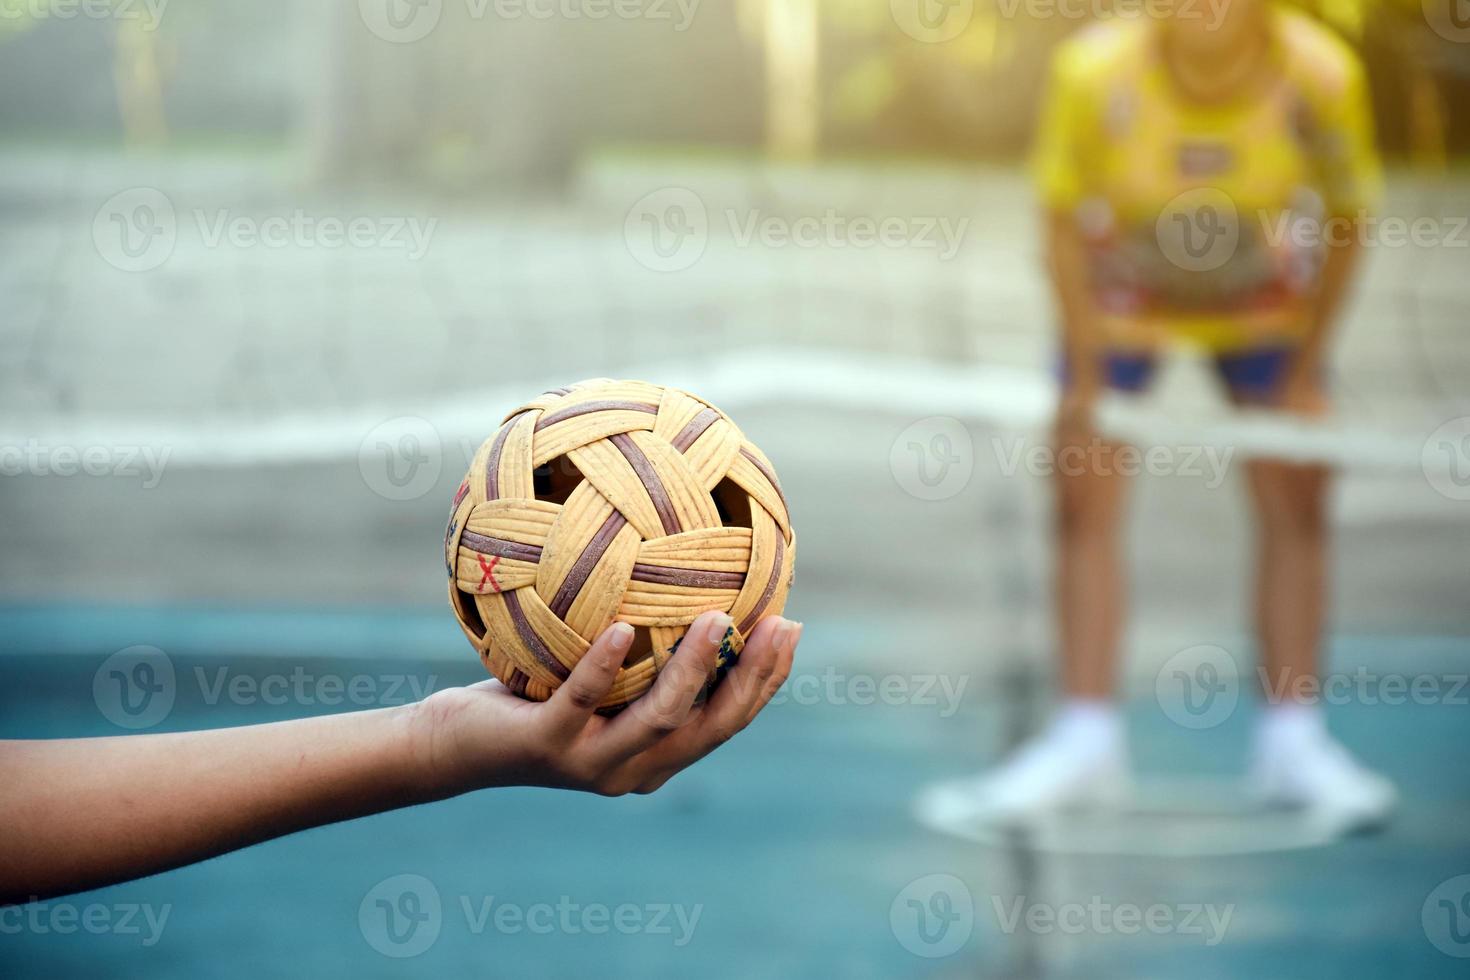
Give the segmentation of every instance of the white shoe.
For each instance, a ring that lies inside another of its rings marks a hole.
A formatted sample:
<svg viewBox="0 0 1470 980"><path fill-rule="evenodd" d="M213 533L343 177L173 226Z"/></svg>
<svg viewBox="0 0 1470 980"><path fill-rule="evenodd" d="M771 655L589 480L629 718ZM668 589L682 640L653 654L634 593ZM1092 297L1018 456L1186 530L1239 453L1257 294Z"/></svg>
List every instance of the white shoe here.
<svg viewBox="0 0 1470 980"><path fill-rule="evenodd" d="M1264 738L1258 746L1252 777L1257 792L1266 804L1303 810L1307 819L1338 836L1378 829L1388 822L1396 808L1398 795L1391 781L1359 764L1343 746L1326 733L1325 727L1303 733L1288 745L1271 745Z"/></svg>
<svg viewBox="0 0 1470 980"><path fill-rule="evenodd" d="M932 826L959 827L990 823L1011 824L1030 822L1056 811L1114 806L1123 799L1131 782L1127 754L1116 715L1103 724L1094 719L1081 724L1065 709L1047 731L1021 748L999 767L978 776L938 783L922 792L914 807L919 820Z"/></svg>

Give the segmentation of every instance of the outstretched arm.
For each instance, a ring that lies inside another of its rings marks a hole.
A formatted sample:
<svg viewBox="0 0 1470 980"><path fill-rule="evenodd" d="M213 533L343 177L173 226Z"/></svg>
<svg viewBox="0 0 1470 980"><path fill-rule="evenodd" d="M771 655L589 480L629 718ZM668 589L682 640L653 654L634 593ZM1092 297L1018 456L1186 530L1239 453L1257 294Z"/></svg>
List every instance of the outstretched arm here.
<svg viewBox="0 0 1470 980"><path fill-rule="evenodd" d="M230 729L87 739L0 742L0 904L28 901L155 873L303 829L495 786L545 785L616 795L650 791L746 727L788 676L801 625L771 616L757 626L737 662L707 704L695 705L730 620L719 613L701 615L648 694L614 717L599 716L594 709L611 687L633 636L632 627L617 623L601 636L548 703L523 702L495 681L442 691L414 705Z"/></svg>

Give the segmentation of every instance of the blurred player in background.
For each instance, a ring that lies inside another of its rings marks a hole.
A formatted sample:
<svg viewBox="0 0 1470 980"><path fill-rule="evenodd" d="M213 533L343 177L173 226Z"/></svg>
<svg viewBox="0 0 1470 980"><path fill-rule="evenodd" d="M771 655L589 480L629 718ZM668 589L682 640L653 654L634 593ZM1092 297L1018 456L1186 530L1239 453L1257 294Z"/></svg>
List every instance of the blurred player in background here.
<svg viewBox="0 0 1470 980"><path fill-rule="evenodd" d="M1114 464L1119 447L1102 442L1092 423L1092 404L1104 388L1136 393L1148 386L1161 347L1180 341L1208 351L1231 402L1317 416L1329 407L1324 384L1331 331L1356 265L1361 223L1381 184L1364 73L1353 53L1324 27L1261 0L1232 0L1224 6L1180 5L1168 18L1115 21L1090 27L1063 45L1055 56L1035 164L1048 227L1049 262L1061 313L1064 390L1056 434L1059 464L1070 446L1081 467L1058 467L1057 594L1064 699L1049 728L994 772L934 789L925 803L943 819L1014 818L1045 810L1104 802L1128 787L1129 767L1121 716L1112 699L1126 596L1119 541L1127 484ZM1379 824L1392 810L1396 795L1389 782L1359 766L1326 730L1320 707L1291 697L1299 682L1315 678L1327 596L1329 474L1325 468L1259 458L1246 465L1257 530L1255 617L1263 666L1273 688L1256 733L1251 778L1267 803L1301 807L1343 831Z"/></svg>

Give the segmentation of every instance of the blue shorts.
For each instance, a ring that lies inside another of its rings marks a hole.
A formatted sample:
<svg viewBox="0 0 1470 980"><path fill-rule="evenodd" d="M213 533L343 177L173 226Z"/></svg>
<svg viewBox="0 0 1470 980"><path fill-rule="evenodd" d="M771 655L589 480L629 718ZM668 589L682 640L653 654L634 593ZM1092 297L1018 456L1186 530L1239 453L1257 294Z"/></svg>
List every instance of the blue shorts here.
<svg viewBox="0 0 1470 980"><path fill-rule="evenodd" d="M1293 346L1255 348L1234 352L1217 354L1214 358L1215 370L1232 395L1245 400L1262 400L1274 394L1288 371L1297 350ZM1151 382L1157 366L1157 357L1150 353L1112 351L1102 354L1102 380L1111 389L1134 393L1145 390ZM1062 356L1058 372L1064 386L1070 382L1070 371L1067 358Z"/></svg>

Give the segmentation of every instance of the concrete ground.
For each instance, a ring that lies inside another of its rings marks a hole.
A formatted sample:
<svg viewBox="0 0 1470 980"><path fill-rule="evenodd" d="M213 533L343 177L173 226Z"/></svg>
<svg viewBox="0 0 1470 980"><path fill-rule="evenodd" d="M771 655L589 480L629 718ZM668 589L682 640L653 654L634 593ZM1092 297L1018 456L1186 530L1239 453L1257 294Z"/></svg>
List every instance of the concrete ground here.
<svg viewBox="0 0 1470 980"><path fill-rule="evenodd" d="M1459 977L1464 950L1436 901L1463 897L1470 847L1463 815L1470 793L1458 761L1470 718L1462 704L1346 704L1334 712L1334 726L1355 753L1393 778L1405 796L1404 812L1386 834L1329 846L1265 854L1267 821L1245 817L1204 843L1240 849L1225 855L1149 856L1151 834L1188 828L1147 818L1131 838L1145 855L1045 853L1017 841L983 847L923 830L908 812L921 785L996 757L1021 709L1010 693L976 681L959 701L911 699L877 704L795 688L738 739L652 796L610 800L539 790L495 791L312 831L153 878L0 912L0 964L6 977L254 977L264 975L543 977L603 976L1032 978ZM439 616L390 613L357 615L65 611L0 612L12 654L0 659L0 738L119 734L115 704L93 694L110 646L148 635L167 653L167 706L145 732L243 724L401 701L413 692L475 680L479 665L437 656L457 639ZM1213 728L1181 729L1149 698L1130 702L1127 720L1140 767L1155 780L1226 790L1240 769L1253 713L1248 701ZM301 674L308 696L274 703L271 681ZM830 659L844 637L830 630L810 636L813 655ZM81 914L106 915L116 928L65 931ZM1394 643L1389 652L1424 666L1437 653ZM1341 658L1386 641L1367 638L1338 646ZM368 702L330 699L361 684Z"/></svg>

